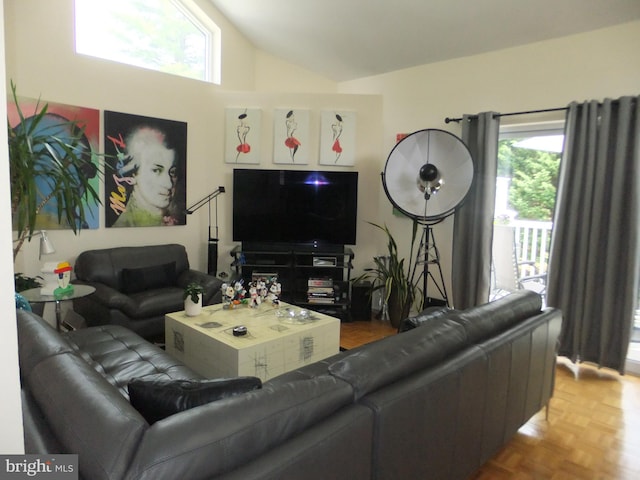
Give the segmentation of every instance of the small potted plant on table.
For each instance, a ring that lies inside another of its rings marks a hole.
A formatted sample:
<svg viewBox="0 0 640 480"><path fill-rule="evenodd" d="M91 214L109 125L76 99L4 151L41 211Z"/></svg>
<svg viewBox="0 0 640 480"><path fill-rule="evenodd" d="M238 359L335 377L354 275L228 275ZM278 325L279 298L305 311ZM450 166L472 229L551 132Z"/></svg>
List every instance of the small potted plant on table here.
<svg viewBox="0 0 640 480"><path fill-rule="evenodd" d="M191 282L185 287L184 291L183 296L185 307L185 312L187 316L196 316L200 315L202 308L202 300L204 289L201 285L195 282Z"/></svg>

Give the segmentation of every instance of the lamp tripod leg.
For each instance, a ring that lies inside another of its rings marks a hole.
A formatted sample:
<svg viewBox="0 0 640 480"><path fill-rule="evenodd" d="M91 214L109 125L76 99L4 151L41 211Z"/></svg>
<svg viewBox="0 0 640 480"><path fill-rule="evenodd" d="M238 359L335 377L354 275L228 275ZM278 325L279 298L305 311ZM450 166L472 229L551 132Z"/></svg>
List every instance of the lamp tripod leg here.
<svg viewBox="0 0 640 480"><path fill-rule="evenodd" d="M431 225L424 225L421 239L416 258L416 265L414 269L421 263L423 268L422 271L422 282L423 296L422 309L431 304L431 300L428 294L429 278L442 298L444 305L449 306L447 291L440 262L440 255L436 244ZM429 265L435 265L437 277L434 274Z"/></svg>

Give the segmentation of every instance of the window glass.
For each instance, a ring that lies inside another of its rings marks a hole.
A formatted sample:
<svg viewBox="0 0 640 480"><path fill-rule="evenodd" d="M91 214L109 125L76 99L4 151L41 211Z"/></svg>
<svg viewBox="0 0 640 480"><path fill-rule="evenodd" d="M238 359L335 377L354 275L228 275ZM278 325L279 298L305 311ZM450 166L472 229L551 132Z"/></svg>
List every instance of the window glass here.
<svg viewBox="0 0 640 480"><path fill-rule="evenodd" d="M218 42L219 30L212 24L213 29L205 27L180 0L111 0L107 1L83 0L75 0L76 52L141 67L200 80L212 81L219 77L210 66L212 53L217 56L218 50L211 47Z"/></svg>
<svg viewBox="0 0 640 480"><path fill-rule="evenodd" d="M492 265L492 288L491 297L495 299L511 291L523 288L535 290L545 298L547 270L560 162L563 148L563 121L548 124L502 127L498 147L498 172L496 182L495 214Z"/></svg>
<svg viewBox="0 0 640 480"><path fill-rule="evenodd" d="M524 127L501 130L498 151L498 168L495 218L543 221L551 221L554 208L560 160L563 147L563 133L561 125L550 125L545 128L531 129Z"/></svg>

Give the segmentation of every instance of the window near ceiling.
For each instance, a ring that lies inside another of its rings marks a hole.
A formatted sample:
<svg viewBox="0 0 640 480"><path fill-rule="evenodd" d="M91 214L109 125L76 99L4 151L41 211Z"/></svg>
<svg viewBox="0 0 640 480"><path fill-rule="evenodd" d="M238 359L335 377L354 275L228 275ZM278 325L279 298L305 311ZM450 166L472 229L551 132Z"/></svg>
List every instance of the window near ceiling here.
<svg viewBox="0 0 640 480"><path fill-rule="evenodd" d="M75 0L75 36L76 52L162 72L220 84L220 29L189 0L111 0L107 1L85 0Z"/></svg>

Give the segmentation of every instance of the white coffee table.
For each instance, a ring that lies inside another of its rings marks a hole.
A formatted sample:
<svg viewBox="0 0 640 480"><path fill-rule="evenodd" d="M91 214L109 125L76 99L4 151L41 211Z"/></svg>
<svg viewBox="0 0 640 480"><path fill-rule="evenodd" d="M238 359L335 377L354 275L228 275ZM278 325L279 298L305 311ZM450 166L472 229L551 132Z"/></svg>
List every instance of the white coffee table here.
<svg viewBox="0 0 640 480"><path fill-rule="evenodd" d="M307 320L300 313L303 309L280 302L280 315L294 313L294 317L278 316L276 307L264 304L255 309L243 305L227 311L220 305L206 306L198 317L187 317L183 311L165 315L165 334L166 352L207 378L217 378L239 376L256 376L264 381L286 372L331 356L339 352L340 330L340 319L323 314L309 311L311 319ZM244 336L233 336L233 328L239 325L246 326L248 333Z"/></svg>

